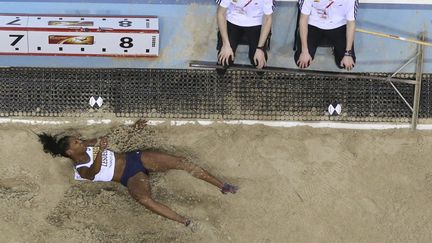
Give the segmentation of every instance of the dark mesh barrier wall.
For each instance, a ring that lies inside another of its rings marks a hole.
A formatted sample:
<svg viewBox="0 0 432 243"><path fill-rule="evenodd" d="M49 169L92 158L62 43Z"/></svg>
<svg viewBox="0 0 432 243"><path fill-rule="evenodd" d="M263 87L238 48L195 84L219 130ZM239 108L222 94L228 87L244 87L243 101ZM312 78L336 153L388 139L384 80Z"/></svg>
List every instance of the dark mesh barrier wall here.
<svg viewBox="0 0 432 243"><path fill-rule="evenodd" d="M222 77L212 70L134 69L70 69L36 68L2 68L0 72L0 116L74 116L89 115L97 110L89 106L90 96L100 96L105 101L98 112L114 113L121 117L186 118L215 119L298 120L382 121L409 121L411 112L389 83L369 79L365 76L345 79L332 77L285 73L274 73L268 72L261 76L252 71L238 71L230 70ZM431 90L432 74L424 74L423 79L420 118L431 118ZM412 103L415 85L394 83L408 101ZM336 116L330 116L327 111L328 106L333 103L342 105L342 113ZM413 78L412 74L400 74L398 78ZM389 74L375 74L384 77Z"/></svg>

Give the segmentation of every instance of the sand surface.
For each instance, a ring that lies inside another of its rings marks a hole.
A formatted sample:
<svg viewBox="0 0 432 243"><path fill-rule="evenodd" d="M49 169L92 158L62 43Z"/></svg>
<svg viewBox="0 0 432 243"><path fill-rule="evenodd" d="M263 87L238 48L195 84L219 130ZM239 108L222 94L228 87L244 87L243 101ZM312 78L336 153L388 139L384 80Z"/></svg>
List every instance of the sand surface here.
<svg viewBox="0 0 432 243"><path fill-rule="evenodd" d="M214 187L196 179L182 171L172 171L164 174L152 175L153 197L192 219L196 224L193 230L155 215L134 201L122 185L110 182L100 183L74 181L72 167L68 159L54 158L44 152L32 131L59 132L65 130L69 133L79 132L86 137L104 135L109 126L25 126L2 124L0 128L0 232L1 242L250 242L432 242L432 131L412 132L407 130L365 131L327 129L315 129L307 127L287 128L271 128L263 126L176 126L160 125L141 132L126 128L117 128L110 136L112 148L118 150L155 146L179 155L185 155L220 178L240 186L239 192L234 195L223 195Z"/></svg>

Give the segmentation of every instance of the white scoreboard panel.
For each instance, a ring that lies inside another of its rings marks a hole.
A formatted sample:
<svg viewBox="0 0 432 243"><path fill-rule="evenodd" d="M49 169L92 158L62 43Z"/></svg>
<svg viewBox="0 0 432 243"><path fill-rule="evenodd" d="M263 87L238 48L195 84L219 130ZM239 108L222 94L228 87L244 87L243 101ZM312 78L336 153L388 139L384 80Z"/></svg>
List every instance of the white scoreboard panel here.
<svg viewBox="0 0 432 243"><path fill-rule="evenodd" d="M73 29L79 27L91 29L120 30L132 30L139 31L137 30L158 31L159 28L158 18L154 17L144 17L140 18L134 17L121 17L123 18L115 17L57 17L59 16L52 17L42 16L38 17L36 16L32 16L28 18L28 23L27 27L34 28L64 28Z"/></svg>
<svg viewBox="0 0 432 243"><path fill-rule="evenodd" d="M13 55L62 55L95 56L123 56L127 57L154 56L159 56L159 25L158 18L153 16L117 16L113 17L95 16L30 16L0 15L0 54Z"/></svg>

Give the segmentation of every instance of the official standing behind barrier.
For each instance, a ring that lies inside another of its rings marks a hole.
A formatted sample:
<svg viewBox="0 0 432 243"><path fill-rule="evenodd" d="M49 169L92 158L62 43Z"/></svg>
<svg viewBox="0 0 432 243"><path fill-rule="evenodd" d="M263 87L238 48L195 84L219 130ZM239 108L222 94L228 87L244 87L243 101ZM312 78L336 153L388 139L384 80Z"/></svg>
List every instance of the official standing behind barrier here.
<svg viewBox="0 0 432 243"><path fill-rule="evenodd" d="M270 33L272 22L272 15L275 7L274 0L215 0L219 6L217 10L218 38L217 48L218 52L218 63L227 67L233 63L237 47L244 39L249 46L249 58L252 65L256 66L256 68L261 69L266 65L267 59L267 41Z"/></svg>
<svg viewBox="0 0 432 243"><path fill-rule="evenodd" d="M358 0L299 0L299 8L301 16L299 22L299 32L300 42L297 42L297 49L294 56L296 64L301 68L305 68L309 67L315 55L317 47L322 44L325 39L332 48L336 64L339 68L343 68L350 70L353 68L356 60L354 46L355 22L359 3Z"/></svg>

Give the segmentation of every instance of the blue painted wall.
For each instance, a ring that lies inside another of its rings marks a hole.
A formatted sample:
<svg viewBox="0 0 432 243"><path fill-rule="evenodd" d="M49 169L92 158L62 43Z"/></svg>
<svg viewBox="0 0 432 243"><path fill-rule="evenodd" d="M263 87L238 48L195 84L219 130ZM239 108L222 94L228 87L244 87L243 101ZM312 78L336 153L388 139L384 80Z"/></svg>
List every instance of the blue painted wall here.
<svg viewBox="0 0 432 243"><path fill-rule="evenodd" d="M215 60L216 26L215 16L216 6L213 0L197 0L193 1L179 0L128 0L123 1L115 0L88 0L84 1L72 0L53 1L49 0L33 2L19 0L13 1L0 1L2 13L55 14L98 15L157 15L160 19L160 56L156 58L125 58L91 57L0 56L0 66L77 67L132 68L187 68L190 60L202 60L211 61ZM432 5L396 5L374 4L361 4L358 17L358 27L370 30L414 38L422 31L427 31L427 39L432 42ZM415 54L417 46L413 44L357 33L355 42L358 61L354 71L363 72L392 72L396 70ZM279 2L274 18L273 34L269 65L284 67L295 67L292 50L296 16L296 4L291 2ZM312 68L318 70L325 70L338 71L331 56L331 50L327 48L322 48L318 52ZM432 47L426 47L425 72L432 73ZM247 47L240 47L237 54L236 63L247 63ZM414 66L410 64L404 72L414 72Z"/></svg>

